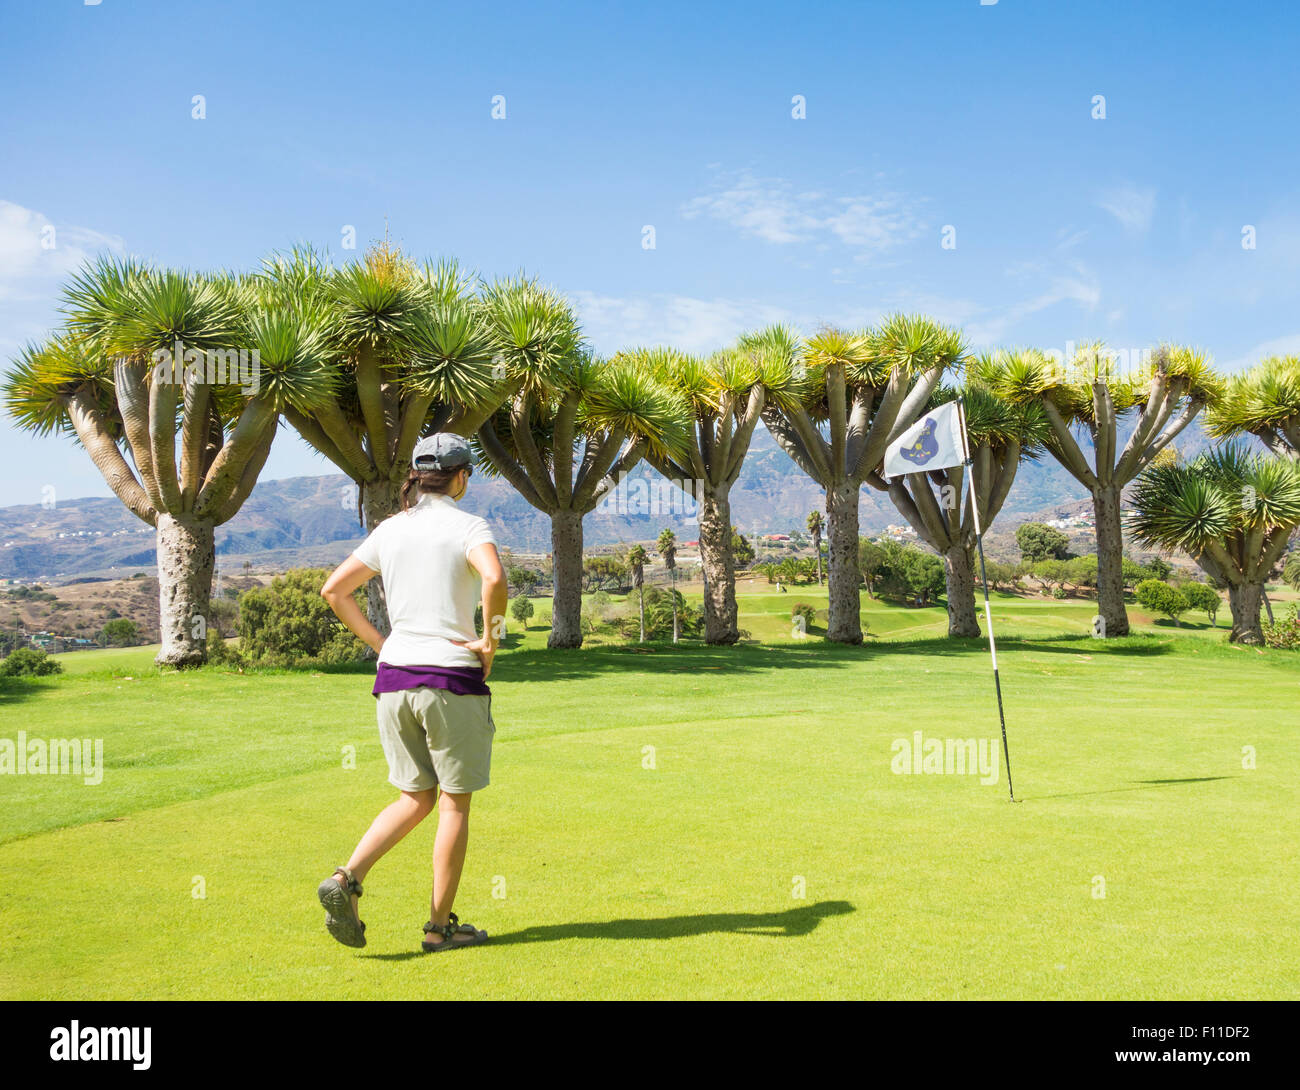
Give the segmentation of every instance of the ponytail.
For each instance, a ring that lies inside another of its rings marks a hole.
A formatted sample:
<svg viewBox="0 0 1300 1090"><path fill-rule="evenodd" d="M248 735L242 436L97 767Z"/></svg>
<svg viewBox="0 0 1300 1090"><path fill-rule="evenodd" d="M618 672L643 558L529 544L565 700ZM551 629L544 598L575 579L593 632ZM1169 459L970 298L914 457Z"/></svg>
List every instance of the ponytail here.
<svg viewBox="0 0 1300 1090"><path fill-rule="evenodd" d="M406 480L402 486L400 494L402 510L408 510L418 499L411 499L414 494L448 494L454 480L463 467L457 467L440 470L418 470L412 467Z"/></svg>

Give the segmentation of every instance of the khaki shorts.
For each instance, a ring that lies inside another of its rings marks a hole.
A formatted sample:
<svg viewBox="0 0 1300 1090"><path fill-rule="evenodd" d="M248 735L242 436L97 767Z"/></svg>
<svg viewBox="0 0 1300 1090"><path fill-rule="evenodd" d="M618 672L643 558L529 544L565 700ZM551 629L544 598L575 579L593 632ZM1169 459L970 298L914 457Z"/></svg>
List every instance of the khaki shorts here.
<svg viewBox="0 0 1300 1090"><path fill-rule="evenodd" d="M423 687L377 694L379 736L390 768L390 783L402 791L423 791L438 787L450 794L470 793L488 787L491 752L495 731L489 695L455 694L438 688Z"/></svg>

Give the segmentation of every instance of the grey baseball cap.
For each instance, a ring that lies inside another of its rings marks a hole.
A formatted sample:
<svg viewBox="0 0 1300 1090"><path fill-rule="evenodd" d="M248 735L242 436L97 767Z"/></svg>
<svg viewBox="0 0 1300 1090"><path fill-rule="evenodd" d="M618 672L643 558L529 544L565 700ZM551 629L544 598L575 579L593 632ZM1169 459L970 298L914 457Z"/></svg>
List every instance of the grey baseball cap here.
<svg viewBox="0 0 1300 1090"><path fill-rule="evenodd" d="M439 470L456 468L472 464L473 460L471 447L466 439L453 433L442 432L434 434L420 440L413 450L412 463L415 468L421 470Z"/></svg>

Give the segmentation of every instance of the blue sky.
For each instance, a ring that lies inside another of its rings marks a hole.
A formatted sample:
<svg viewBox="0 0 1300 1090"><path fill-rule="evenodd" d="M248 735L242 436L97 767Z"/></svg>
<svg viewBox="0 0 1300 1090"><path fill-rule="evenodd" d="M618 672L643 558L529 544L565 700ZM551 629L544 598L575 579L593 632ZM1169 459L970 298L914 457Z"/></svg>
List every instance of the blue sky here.
<svg viewBox="0 0 1300 1090"><path fill-rule="evenodd" d="M385 232L415 255L451 255L489 275L526 269L570 294L598 351L655 342L703 352L765 322L866 324L895 309L920 310L962 326L974 346L1035 344L1048 349L1091 338L1131 350L1170 340L1199 345L1232 370L1274 351L1300 351L1295 285L1300 266L1299 153L1292 133L1300 104L1292 57L1300 16L1292 6L1003 0L916 0L910 3L583 3L248 2L46 0L0 8L0 361L56 324L59 286L84 258L106 248L177 266L252 267L268 252L304 240L343 258L342 230L353 225L361 247ZM15 469L0 479L0 504L39 502L46 484L61 498L109 494L86 456L69 441L20 434L0 422L0 456ZM284 429L264 477L333 471ZM192 96L205 96L206 118L192 118ZM1256 249L1242 249L1243 226L1256 229ZM493 96L505 96L505 119L492 119ZM806 118L792 118L793 96L805 97ZM940 246L944 227L955 228L956 249ZM1105 120L1093 118L1095 95L1105 95ZM642 247L645 226L654 226L655 249Z"/></svg>

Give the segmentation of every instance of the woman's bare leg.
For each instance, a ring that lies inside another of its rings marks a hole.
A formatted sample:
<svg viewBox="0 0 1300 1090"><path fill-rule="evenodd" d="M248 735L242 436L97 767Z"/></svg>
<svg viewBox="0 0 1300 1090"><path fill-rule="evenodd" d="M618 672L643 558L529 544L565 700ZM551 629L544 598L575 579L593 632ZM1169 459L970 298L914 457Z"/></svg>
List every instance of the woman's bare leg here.
<svg viewBox="0 0 1300 1090"><path fill-rule="evenodd" d="M390 804L377 816L357 846L347 864L358 882L364 882L365 877L376 862L428 816L434 808L437 797L437 787L424 791L402 791L399 799ZM340 876L335 875L340 884L345 884ZM355 894L352 903L358 903Z"/></svg>
<svg viewBox="0 0 1300 1090"><path fill-rule="evenodd" d="M469 811L472 794L450 794L443 792L438 800L439 818L433 854L433 884L431 901L430 920L437 925L447 925L457 892L467 848ZM446 940L439 933L426 934L423 941L435 944ZM473 936L465 935L457 941L467 941Z"/></svg>

